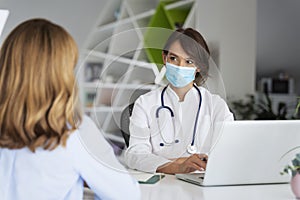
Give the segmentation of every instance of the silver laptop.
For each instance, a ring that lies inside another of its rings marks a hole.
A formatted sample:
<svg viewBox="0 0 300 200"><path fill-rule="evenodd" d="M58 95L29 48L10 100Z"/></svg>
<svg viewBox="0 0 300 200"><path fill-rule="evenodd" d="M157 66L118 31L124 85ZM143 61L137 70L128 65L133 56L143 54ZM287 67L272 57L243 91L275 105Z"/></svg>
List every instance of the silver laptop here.
<svg viewBox="0 0 300 200"><path fill-rule="evenodd" d="M295 155L297 152L292 152L281 158L281 156L294 147L299 146L300 142L300 120L272 120L268 121L236 121L223 123L220 135L216 144L210 152L205 173L176 174L176 178L203 186L258 184L283 183L289 182L291 176L279 174Z"/></svg>

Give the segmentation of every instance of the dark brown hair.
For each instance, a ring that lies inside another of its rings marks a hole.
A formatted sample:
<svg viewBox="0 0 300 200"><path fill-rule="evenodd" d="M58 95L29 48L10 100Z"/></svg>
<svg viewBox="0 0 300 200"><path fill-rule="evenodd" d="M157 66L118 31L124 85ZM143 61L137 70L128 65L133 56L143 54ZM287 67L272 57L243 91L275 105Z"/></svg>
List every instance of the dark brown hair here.
<svg viewBox="0 0 300 200"><path fill-rule="evenodd" d="M187 54L194 60L197 67L200 68L200 72L197 72L196 75L194 82L198 85L199 85L203 84L206 80L208 76L209 64L210 52L207 44L205 40L201 34L197 31L194 29L190 28L182 29L184 28L179 28L170 35L163 49L163 53L166 55L168 54L170 47L174 42L179 41L182 47Z"/></svg>

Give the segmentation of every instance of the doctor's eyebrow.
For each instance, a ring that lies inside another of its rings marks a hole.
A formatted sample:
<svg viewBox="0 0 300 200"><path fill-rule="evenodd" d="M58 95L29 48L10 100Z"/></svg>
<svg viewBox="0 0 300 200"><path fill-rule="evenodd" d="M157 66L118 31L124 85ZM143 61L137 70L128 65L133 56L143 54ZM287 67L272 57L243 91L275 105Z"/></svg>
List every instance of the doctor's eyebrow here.
<svg viewBox="0 0 300 200"><path fill-rule="evenodd" d="M193 60L193 59L189 57L185 58L176 54L169 51L169 55L172 56L173 56L185 59L186 60Z"/></svg>
<svg viewBox="0 0 300 200"><path fill-rule="evenodd" d="M178 57L178 55L169 51L169 55L175 56Z"/></svg>

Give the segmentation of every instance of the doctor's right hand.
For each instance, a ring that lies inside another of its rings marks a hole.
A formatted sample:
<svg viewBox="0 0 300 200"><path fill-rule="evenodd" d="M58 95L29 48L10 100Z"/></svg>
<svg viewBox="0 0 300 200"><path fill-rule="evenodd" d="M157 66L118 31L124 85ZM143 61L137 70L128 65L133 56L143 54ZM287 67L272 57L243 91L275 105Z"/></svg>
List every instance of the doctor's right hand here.
<svg viewBox="0 0 300 200"><path fill-rule="evenodd" d="M194 154L188 157L182 157L175 160L173 162L167 163L161 166L157 169L157 173L158 172L169 174L184 173L188 173L193 172L197 170L202 171L206 169L206 165L208 157L207 155L203 154Z"/></svg>
<svg viewBox="0 0 300 200"><path fill-rule="evenodd" d="M197 170L202 171L206 169L206 165L208 157L207 155L203 154L194 154L186 158L183 162L179 163L179 173L189 173Z"/></svg>

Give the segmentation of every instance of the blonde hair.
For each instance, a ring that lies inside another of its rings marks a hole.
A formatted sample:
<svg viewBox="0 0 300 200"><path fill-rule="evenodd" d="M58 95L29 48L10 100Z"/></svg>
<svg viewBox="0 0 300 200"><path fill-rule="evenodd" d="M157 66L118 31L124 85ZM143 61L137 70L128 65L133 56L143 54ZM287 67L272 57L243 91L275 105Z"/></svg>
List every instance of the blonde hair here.
<svg viewBox="0 0 300 200"><path fill-rule="evenodd" d="M10 33L4 42L0 52L0 89L1 93L0 100L0 147L12 149L17 149L27 147L34 152L37 147L41 147L45 149L51 150L55 148L59 145L65 145L69 134L81 123L82 115L78 102L78 90L75 79L74 72L78 57L78 50L75 41L65 29L44 19L31 19L20 24Z"/></svg>

